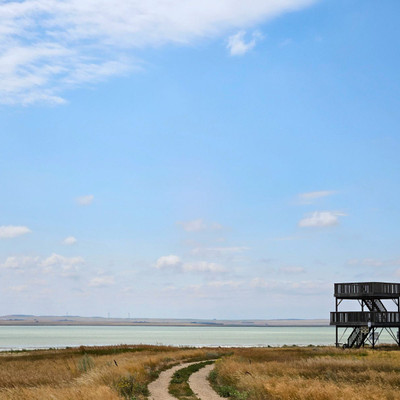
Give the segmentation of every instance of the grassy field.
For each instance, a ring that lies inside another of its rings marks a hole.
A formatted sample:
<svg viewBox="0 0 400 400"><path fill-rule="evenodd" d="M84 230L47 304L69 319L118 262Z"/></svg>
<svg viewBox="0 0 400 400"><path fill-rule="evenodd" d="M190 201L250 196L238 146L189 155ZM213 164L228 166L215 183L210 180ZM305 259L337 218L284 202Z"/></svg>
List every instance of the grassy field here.
<svg viewBox="0 0 400 400"><path fill-rule="evenodd" d="M210 349L177 348L160 346L112 346L106 347L83 347L74 349L0 353L0 399L20 400L25 399L33 400L54 399L61 400L144 399L148 396L147 385L158 376L160 371L182 361L201 361L222 356L210 378L215 388L225 397L237 400L298 399L400 399L400 353L397 348L345 350L328 347L313 347Z"/></svg>
<svg viewBox="0 0 400 400"><path fill-rule="evenodd" d="M210 358L214 359L219 354L218 350L212 349L175 348L160 346L111 346L109 347L83 347L76 349L38 351L7 353L0 353L0 399L19 400L23 399L36 400L50 399L71 400L145 399L148 394L147 385L158 376L160 371L183 360L194 361L199 361Z"/></svg>
<svg viewBox="0 0 400 400"><path fill-rule="evenodd" d="M224 358L216 363L216 368L211 374L210 379L213 385L222 396L234 399L262 400L271 399L287 400L292 399L303 400L349 399L353 400L364 399L400 399L400 351L395 348L373 350L369 349L347 350L325 347L313 347L301 348L291 347L289 348L264 348L236 349L233 356Z"/></svg>

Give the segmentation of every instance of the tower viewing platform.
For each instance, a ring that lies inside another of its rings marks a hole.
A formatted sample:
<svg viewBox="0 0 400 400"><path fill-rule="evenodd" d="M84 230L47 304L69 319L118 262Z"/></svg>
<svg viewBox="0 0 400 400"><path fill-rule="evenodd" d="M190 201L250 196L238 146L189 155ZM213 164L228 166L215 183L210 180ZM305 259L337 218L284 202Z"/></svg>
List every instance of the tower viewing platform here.
<svg viewBox="0 0 400 400"><path fill-rule="evenodd" d="M385 329L400 347L399 335L400 331L400 283L368 282L359 282L357 283L335 283L334 288L334 293L336 306L335 311L330 313L330 324L336 326L336 346L351 347L361 347L366 343L370 343L374 347L382 331ZM345 300L353 300L353 309L355 299L362 310L359 311L339 311L339 306ZM340 328L344 328L345 330L341 337L345 335L348 329L353 328L346 342L340 344L339 332ZM388 301L392 306L392 310L388 310Z"/></svg>

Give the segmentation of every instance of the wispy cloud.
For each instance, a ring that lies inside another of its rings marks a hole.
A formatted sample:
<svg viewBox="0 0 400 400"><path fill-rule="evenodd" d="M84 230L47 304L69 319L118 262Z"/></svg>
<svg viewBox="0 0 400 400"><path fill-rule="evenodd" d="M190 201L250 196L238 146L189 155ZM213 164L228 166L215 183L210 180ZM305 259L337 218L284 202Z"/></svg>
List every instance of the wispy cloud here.
<svg viewBox="0 0 400 400"><path fill-rule="evenodd" d="M73 236L68 236L70 237L67 237L63 240L63 244L68 245L72 245L76 243L77 241L77 239Z"/></svg>
<svg viewBox="0 0 400 400"><path fill-rule="evenodd" d="M250 287L261 289L270 290L277 290L283 293L295 294L304 295L312 295L321 293L325 293L332 288L332 283L319 280L288 281L267 280L261 277L257 277L250 281Z"/></svg>
<svg viewBox="0 0 400 400"><path fill-rule="evenodd" d="M208 272L222 272L226 271L226 268L219 264L211 262L201 261L197 261L199 262L192 262L184 263L182 267L183 271L189 271Z"/></svg>
<svg viewBox="0 0 400 400"><path fill-rule="evenodd" d="M81 266L85 264L84 258L80 256L71 257L67 257L54 253L47 257L31 256L9 256L0 266L3 269L22 271L32 270L36 272L40 272L47 275L54 273L63 277L75 278L79 276Z"/></svg>
<svg viewBox="0 0 400 400"><path fill-rule="evenodd" d="M288 274L300 274L305 272L305 270L303 267L291 266L285 266L287 267L282 267L281 266L280 271Z"/></svg>
<svg viewBox="0 0 400 400"><path fill-rule="evenodd" d="M54 253L48 257L44 259L41 263L41 265L45 267L54 266L76 265L82 264L85 262L84 261L83 257L79 256L73 257L67 257Z"/></svg>
<svg viewBox="0 0 400 400"><path fill-rule="evenodd" d="M112 2L89 0L24 0L0 2L0 103L29 104L40 102L59 104L66 102L62 94L65 89L75 86L99 81L128 72L140 64L134 54L137 48L153 47L168 43L189 44L198 39L220 36L233 29L240 29L286 12L297 10L312 4L316 0L286 0L281 2L270 0L250 0L246 2L235 2L231 0L209 0L188 2L177 0L166 1L160 0L116 0ZM231 43L231 54L242 54L254 45L254 38L245 43L239 34Z"/></svg>
<svg viewBox="0 0 400 400"><path fill-rule="evenodd" d="M104 287L111 286L115 284L115 280L113 276L107 275L109 276L103 276L95 277L90 280L89 285L91 287Z"/></svg>
<svg viewBox="0 0 400 400"><path fill-rule="evenodd" d="M191 250L191 252L193 255L205 257L222 257L242 253L248 250L249 250L249 248L244 246L236 246L232 247L196 247Z"/></svg>
<svg viewBox="0 0 400 400"><path fill-rule="evenodd" d="M280 48L281 47L285 47L288 46L293 43L293 40L291 38L287 38L285 39L279 43Z"/></svg>
<svg viewBox="0 0 400 400"><path fill-rule="evenodd" d="M226 268L218 263L206 261L197 261L183 262L179 256L173 255L169 255L167 256L162 256L157 260L155 265L157 269L173 269L177 271L188 272L222 272L226 271Z"/></svg>
<svg viewBox="0 0 400 400"><path fill-rule="evenodd" d="M279 241L290 241L304 239L300 236L282 236L284 237L279 237L273 238L270 240Z"/></svg>
<svg viewBox="0 0 400 400"><path fill-rule="evenodd" d="M10 289L11 291L19 293L26 292L28 288L28 286L26 285L17 285L15 286L11 286Z"/></svg>
<svg viewBox="0 0 400 400"><path fill-rule="evenodd" d="M391 267L400 266L400 258L394 259L384 259L368 258L364 258L362 259L354 259L348 260L347 264L350 265L354 266L373 267Z"/></svg>
<svg viewBox="0 0 400 400"><path fill-rule="evenodd" d="M77 198L76 200L79 205L86 206L92 204L94 199L94 195L85 195Z"/></svg>
<svg viewBox="0 0 400 400"><path fill-rule="evenodd" d="M181 258L175 255L166 255L168 256L163 256L157 259L156 264L156 268L161 269L165 268L178 267L182 264Z"/></svg>
<svg viewBox="0 0 400 400"><path fill-rule="evenodd" d="M242 30L229 37L227 47L229 51L231 56L240 56L245 54L249 51L255 47L257 41L263 37L259 32L255 32L251 35L251 39L246 41L246 32Z"/></svg>
<svg viewBox="0 0 400 400"><path fill-rule="evenodd" d="M55 268L63 277L74 278L79 277L80 273L80 268L85 262L84 258L80 256L72 257L67 257L54 253L41 261L40 265L43 269L43 272L48 273L53 272Z"/></svg>
<svg viewBox="0 0 400 400"><path fill-rule="evenodd" d="M215 288L221 288L225 287L236 288L243 284L243 281L239 281L227 280L225 281L212 281L207 284L207 286Z"/></svg>
<svg viewBox="0 0 400 400"><path fill-rule="evenodd" d="M40 258L39 257L31 256L10 256L6 258L6 259L1 265L0 263L0 268L15 270L25 269L25 268L34 266L35 265L39 262Z"/></svg>
<svg viewBox="0 0 400 400"><path fill-rule="evenodd" d="M337 191L331 190L324 190L322 191L318 191L302 193L298 195L298 198L301 203L306 204L310 204L314 202L315 200L333 195L337 193Z"/></svg>
<svg viewBox="0 0 400 400"><path fill-rule="evenodd" d="M339 217L348 215L344 213L336 211L315 211L299 221L298 225L301 227L316 227L314 228L323 227L327 227L337 225L339 224Z"/></svg>
<svg viewBox="0 0 400 400"><path fill-rule="evenodd" d="M185 231L190 232L212 231L214 231L222 229L221 225L215 222L207 222L202 219L197 219L185 221L181 221L177 222L178 225L182 227Z"/></svg>
<svg viewBox="0 0 400 400"><path fill-rule="evenodd" d="M11 225L7 226L0 226L0 239L5 239L14 238L31 232L31 231L28 227L24 226L14 226Z"/></svg>

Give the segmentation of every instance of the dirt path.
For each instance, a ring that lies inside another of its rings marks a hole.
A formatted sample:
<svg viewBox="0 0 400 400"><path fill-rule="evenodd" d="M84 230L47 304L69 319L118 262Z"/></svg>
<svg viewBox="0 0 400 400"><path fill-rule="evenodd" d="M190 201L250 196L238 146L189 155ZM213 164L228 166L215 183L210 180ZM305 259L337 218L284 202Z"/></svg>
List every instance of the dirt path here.
<svg viewBox="0 0 400 400"><path fill-rule="evenodd" d="M214 364L210 364L199 370L199 371L192 374L189 379L189 384L192 390L195 394L198 397L202 400L225 400L217 394L212 388L207 378L210 372L214 368Z"/></svg>
<svg viewBox="0 0 400 400"><path fill-rule="evenodd" d="M149 384L148 388L150 392L149 400L178 400L168 393L168 387L173 374L178 370L189 366L198 362L190 363L180 364L171 368L160 373L158 379L153 382Z"/></svg>

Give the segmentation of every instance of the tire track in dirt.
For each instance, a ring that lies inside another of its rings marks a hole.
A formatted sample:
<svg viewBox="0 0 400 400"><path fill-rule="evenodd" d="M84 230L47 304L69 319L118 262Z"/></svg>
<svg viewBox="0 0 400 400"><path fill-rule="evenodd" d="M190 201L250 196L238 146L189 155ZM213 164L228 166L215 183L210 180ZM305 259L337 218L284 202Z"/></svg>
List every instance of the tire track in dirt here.
<svg viewBox="0 0 400 400"><path fill-rule="evenodd" d="M214 364L210 364L199 370L199 371L192 374L189 379L189 385L192 390L199 399L203 400L225 400L217 394L211 386L207 378L209 374L214 367Z"/></svg>
<svg viewBox="0 0 400 400"><path fill-rule="evenodd" d="M149 400L178 400L174 396L170 395L168 391L168 387L172 378L173 374L180 369L185 368L193 364L197 364L199 362L192 362L190 363L180 364L173 367L167 370L161 372L158 378L154 382L150 383L148 387L150 394Z"/></svg>

